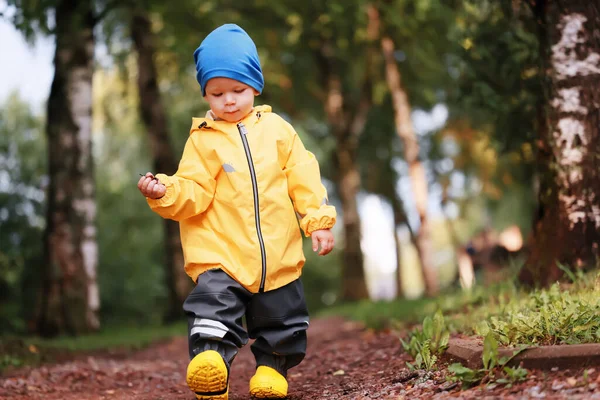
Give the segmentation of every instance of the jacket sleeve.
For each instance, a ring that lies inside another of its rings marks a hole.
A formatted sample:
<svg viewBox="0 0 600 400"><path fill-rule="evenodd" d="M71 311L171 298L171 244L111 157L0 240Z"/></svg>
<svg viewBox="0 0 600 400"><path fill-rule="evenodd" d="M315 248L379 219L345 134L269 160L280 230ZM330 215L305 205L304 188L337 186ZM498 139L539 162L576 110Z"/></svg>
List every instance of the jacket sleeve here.
<svg viewBox="0 0 600 400"><path fill-rule="evenodd" d="M328 204L327 192L321 181L319 166L316 157L310 152L306 150L298 135L291 126L287 126L292 135L289 154L284 170L287 178L289 195L300 218L300 226L306 236L310 236L313 231L332 228L336 221L336 211L334 207Z"/></svg>
<svg viewBox="0 0 600 400"><path fill-rule="evenodd" d="M216 186L215 178L210 173L205 162L200 155L193 140L193 135L187 140L177 172L172 176L157 173L156 178L166 186L166 194L159 199L146 199L152 210L165 218L180 221L200 214L208 208L214 197Z"/></svg>

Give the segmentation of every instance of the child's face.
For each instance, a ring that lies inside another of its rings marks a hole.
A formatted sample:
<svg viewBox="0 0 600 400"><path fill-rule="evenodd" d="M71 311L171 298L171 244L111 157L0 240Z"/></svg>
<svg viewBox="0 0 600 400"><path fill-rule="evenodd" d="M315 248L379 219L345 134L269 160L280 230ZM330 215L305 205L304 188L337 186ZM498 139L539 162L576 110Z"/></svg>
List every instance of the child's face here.
<svg viewBox="0 0 600 400"><path fill-rule="evenodd" d="M219 78L210 79L205 86L206 94L205 98L209 104L212 111L218 118L230 122L237 122L241 120L252 110L254 102L254 98L257 94L253 88L243 83L229 78Z"/></svg>

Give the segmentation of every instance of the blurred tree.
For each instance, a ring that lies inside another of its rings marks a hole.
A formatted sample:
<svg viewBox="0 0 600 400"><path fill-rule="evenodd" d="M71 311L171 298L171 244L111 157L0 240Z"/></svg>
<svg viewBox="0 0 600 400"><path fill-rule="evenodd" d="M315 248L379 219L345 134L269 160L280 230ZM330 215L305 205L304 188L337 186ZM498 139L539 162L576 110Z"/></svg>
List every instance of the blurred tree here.
<svg viewBox="0 0 600 400"><path fill-rule="evenodd" d="M76 334L96 330L100 327L98 312L100 307L99 294L96 277L98 256L95 220L96 215L95 192L91 146L92 91L93 61L95 45L94 28L100 15L95 10L96 4L92 1L59 0L44 2L35 2L24 0L10 0L9 4L16 6L16 12L12 22L28 36L33 37L36 25L41 32L53 34L56 40L54 63L55 71L47 106L47 122L49 181L47 200L47 217L44 239L44 260L39 273L42 283L37 309L38 313L36 331L46 337L66 332Z"/></svg>
<svg viewBox="0 0 600 400"><path fill-rule="evenodd" d="M43 119L35 116L28 106L17 95L11 95L0 108L0 333L24 333L27 329L27 320L33 316L31 311L34 307L34 299L40 283L37 270L43 261L42 243L44 226L44 188L47 183L46 168L44 126Z"/></svg>
<svg viewBox="0 0 600 400"><path fill-rule="evenodd" d="M96 170L98 214L98 240L100 252L99 267L99 279L102 304L102 320L104 324L128 324L161 323L169 305L163 258L162 221L151 211L135 186L139 177L138 172L149 169L152 161L144 125L139 116L139 97L137 93L136 66L137 62L135 54L131 54L124 66L97 69L94 78L94 151L97 164L103 167Z"/></svg>
<svg viewBox="0 0 600 400"><path fill-rule="evenodd" d="M378 56L387 62L378 64L374 90L374 106L367 122L368 128L361 138L360 147L360 159L366 190L383 195L391 203L396 229L407 226L411 240L418 250L420 246L417 237L418 233L413 230L407 218L407 212L401 196L408 196L397 191L400 176L405 174L411 179L411 168L421 171L418 188L421 200L416 208L417 213L423 213L429 202L426 195L430 185L426 172L434 166L426 132L422 132L418 138L414 134L412 139L405 143L397 133L403 132L407 124L414 133L410 104L397 108L402 96L413 99L414 107L427 109L445 101L445 93L450 89L449 84L453 83L446 66L448 55L455 49L447 34L440 34L450 30L454 22L454 2L393 0L374 2L381 14L383 37L379 44L393 44L393 48L382 46ZM394 119L395 108L403 111L402 132ZM423 252L425 260L420 260L422 265L431 265L427 258L433 256L431 246L429 251ZM438 284L435 274L430 274L429 283ZM398 287L401 287L400 265L398 265ZM396 85L402 72L402 86ZM421 168L415 168L415 161L419 161ZM420 147L417 140L425 142Z"/></svg>
<svg viewBox="0 0 600 400"><path fill-rule="evenodd" d="M600 149L600 93L600 43L599 36L600 4L596 1L575 0L565 1L536 0L531 3L539 24L544 76L544 101L538 136L538 154L537 161L540 174L539 207L535 219L530 256L520 277L524 282L548 285L563 275L559 263L573 268L597 267L600 245L600 171L596 162Z"/></svg>
<svg viewBox="0 0 600 400"><path fill-rule="evenodd" d="M513 2L475 1L465 0L457 10L455 22L449 36L461 46L448 54L446 64L450 79L456 83L450 86L448 94L450 113L450 121L446 129L439 131L435 138L436 144L442 156L438 165L443 166L447 160L452 160L453 168L442 173L446 185L454 181L464 181L462 188L451 188L450 203L459 204L462 216L468 206L480 198L485 200L486 220L498 230L515 219L525 232L529 231L535 196L535 174L532 149L539 120L537 113L542 91L540 77L539 52L535 20L524 2ZM513 207L507 214L505 207L512 196L518 199L518 208ZM462 200L456 195L462 191Z"/></svg>
<svg viewBox="0 0 600 400"><path fill-rule="evenodd" d="M352 37L351 31L356 28L356 23L365 19L356 14L357 21L348 20L342 21L342 15L334 15L343 11L342 5L328 3L332 14L330 21L340 22L340 26L325 26L324 31L317 33L317 44L314 53L323 84L325 113L331 132L336 140L334 159L336 188L342 204L344 231L344 247L342 271L341 300L356 300L368 298L360 239L360 217L358 212L357 197L361 184L358 160L358 145L360 136L363 132L372 103L373 73L375 55L374 45L379 36L380 23L379 17L372 7L366 7L361 4L354 4L358 9L353 12L363 12L367 15L364 36L355 46L363 46L364 61L361 74L357 76L345 70L344 51L338 47L346 31ZM358 80L347 82L346 72ZM330 29L336 33L331 35Z"/></svg>
<svg viewBox="0 0 600 400"><path fill-rule="evenodd" d="M46 336L65 332L76 334L97 330L100 326L98 315L100 306L97 282L97 262L95 185L91 147L92 89L93 61L95 42L94 33L95 19L92 1L63 0L56 3L54 11L56 22L55 32L56 46L54 62L55 72L48 102L47 120L49 179L45 240L45 260L42 274L43 287L41 295L37 331Z"/></svg>
<svg viewBox="0 0 600 400"><path fill-rule="evenodd" d="M439 285L432 263L432 249L427 215L428 201L428 184L424 166L419 157L419 144L416 136L411 118L411 107L405 90L401 81L401 77L394 54L395 46L393 39L386 32L381 39L381 46L385 60L386 78L389 90L391 94L394 111L395 129L404 146L404 159L408 166L409 174L412 185L414 199L420 223L418 232L416 236L416 242L424 278L427 294L431 296L437 294Z"/></svg>
<svg viewBox="0 0 600 400"><path fill-rule="evenodd" d="M131 9L131 34L137 55L137 77L140 111L150 143L152 153L154 174L159 172L171 175L176 172L178 163L169 137L167 115L161 93L159 89L156 62L156 48L149 13L139 6ZM164 244L165 252L164 256L166 285L169 295L169 303L165 317L166 322L174 321L180 319L183 314L182 305L190 291L192 282L185 272L183 255L178 222L165 219L163 223L164 227Z"/></svg>

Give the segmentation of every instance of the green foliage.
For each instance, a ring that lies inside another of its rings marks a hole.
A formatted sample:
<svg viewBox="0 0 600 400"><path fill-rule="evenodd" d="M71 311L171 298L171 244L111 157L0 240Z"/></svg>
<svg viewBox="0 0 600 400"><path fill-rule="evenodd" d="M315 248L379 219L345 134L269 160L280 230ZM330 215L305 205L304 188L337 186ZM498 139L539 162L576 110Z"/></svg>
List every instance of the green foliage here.
<svg viewBox="0 0 600 400"><path fill-rule="evenodd" d="M558 261L556 261L558 268L564 272L566 276L570 279L572 283L576 283L580 280L584 278L584 273L581 269L577 269L573 271L567 266L563 264Z"/></svg>
<svg viewBox="0 0 600 400"><path fill-rule="evenodd" d="M467 148L463 148L455 159L465 173L483 184L483 189L474 195L484 195L494 225L500 229L509 221L516 222L528 231L535 204L532 179L535 175L533 149L540 123L538 110L543 98L537 22L524 2L515 7L507 6L508 2L465 0L462 5L452 32L453 39L461 45L459 50L449 55L449 65L457 81L448 94L451 111L451 124L468 133L464 138L466 143L473 142L473 136L490 140L487 145L496 155L494 168L488 172L476 165ZM476 130L464 129L465 125Z"/></svg>
<svg viewBox="0 0 600 400"><path fill-rule="evenodd" d="M24 331L25 327L25 320L30 316L35 297L35 290L39 282L38 267L42 262L43 255L42 251L44 220L44 195L46 159L44 151L45 141L42 119L35 116L28 106L14 94L0 108L0 333Z"/></svg>
<svg viewBox="0 0 600 400"><path fill-rule="evenodd" d="M336 302L336 296L338 292L340 268L339 263L340 255L340 251L336 249L326 257L319 256L312 251L312 243L309 239L305 239L304 244L304 251L306 258L306 262L303 268L301 280L302 279L307 304L310 314L315 313Z"/></svg>
<svg viewBox="0 0 600 400"><path fill-rule="evenodd" d="M463 388L467 388L476 384L482 380L485 375L485 371L479 369L475 370L464 366L460 363L454 363L448 366L448 372L454 375L449 379L452 381L458 381L462 383Z"/></svg>
<svg viewBox="0 0 600 400"><path fill-rule="evenodd" d="M463 301L447 302L446 320L451 331L485 336L491 331L502 345L514 345L525 344L532 345L594 343L600 342L600 316L597 311L600 306L600 300L597 295L598 277L596 273L585 275L577 273L575 284L561 286L557 283L546 289L539 289L528 292L518 288L512 283L492 287L474 297L470 294L464 295ZM468 303L465 299L472 299ZM476 288L475 293L480 291Z"/></svg>
<svg viewBox="0 0 600 400"><path fill-rule="evenodd" d="M9 367L19 367L23 365L23 360L20 358L13 355L7 354L3 354L0 358L0 371L1 371Z"/></svg>
<svg viewBox="0 0 600 400"><path fill-rule="evenodd" d="M151 211L136 186L140 174L151 170L148 146L138 118L137 101L133 94L123 94L122 89L123 81L111 71L97 73L98 79L104 80L103 90L96 100L95 106L98 111L96 118L103 121L94 138L96 170L98 214L97 220L98 230L99 259L98 276L101 298L101 314L104 322L136 321L140 323L156 322L160 320L164 307L166 295L163 266L163 242L162 219Z"/></svg>
<svg viewBox="0 0 600 400"><path fill-rule="evenodd" d="M327 314L336 314L364 321L373 326L393 326L400 328L411 325L436 310L441 310L445 317L445 325L451 333L486 336L491 333L497 341L503 345L533 345L556 344L600 343L600 300L597 295L597 291L600 286L600 273L591 273L587 275L576 274L576 284L562 285L556 284L546 289L540 289L529 292L517 287L512 281L488 287L477 286L469 292L460 291L445 293L434 299L425 299L417 301L399 300L389 302L361 303L338 306L327 310Z"/></svg>
<svg viewBox="0 0 600 400"><path fill-rule="evenodd" d="M449 341L449 332L446 327L442 313L438 310L432 319L430 316L425 317L422 325L422 329L415 329L409 333L409 338L407 342L400 338L403 347L415 360L414 364L406 363L410 369L424 369L429 370L433 369L438 358L446 349Z"/></svg>
<svg viewBox="0 0 600 400"><path fill-rule="evenodd" d="M455 39L461 44L462 49L456 62L459 74L459 82L458 89L455 93L457 102L454 109L457 113L468 112L470 121L480 127L488 127L500 149L507 151L513 149L518 150L523 142L532 142L535 137L536 108L543 95L539 71L540 58L535 19L531 14L529 8L523 5L517 14L509 7L505 7L503 2L465 0L454 31Z"/></svg>
<svg viewBox="0 0 600 400"><path fill-rule="evenodd" d="M502 315L490 317L488 321L491 329L502 343L509 344L525 343L530 344L562 344L595 343L600 342L600 315L598 311L600 304L596 289L592 286L575 291L561 290L559 284L555 284L548 289L537 290L525 298L508 304Z"/></svg>
<svg viewBox="0 0 600 400"><path fill-rule="evenodd" d="M58 2L53 0L34 1L26 0L7 0L6 4L10 6L14 6L14 12L2 16L7 18L18 30L22 32L25 38L30 42L34 42L36 33L51 34L53 22L51 16Z"/></svg>
<svg viewBox="0 0 600 400"><path fill-rule="evenodd" d="M50 348L74 351L87 351L107 349L141 349L156 341L169 338L176 336L186 335L187 331L187 326L185 322L163 326L150 324L145 326L129 325L112 325L95 334L83 335L76 337L62 337L46 340L32 337L30 343L39 348Z"/></svg>
<svg viewBox="0 0 600 400"><path fill-rule="evenodd" d="M321 311L318 315L325 316L338 315L350 319L364 322L367 326L375 329L379 329L393 325L415 324L423 320L426 316L435 312L437 308L434 299L424 298L411 300L407 299L402 299L391 301L371 301L367 300L351 303L336 304Z"/></svg>
<svg viewBox="0 0 600 400"><path fill-rule="evenodd" d="M508 388L513 384L519 382L526 381L528 374L528 370L519 366L515 367L511 367L505 366L503 369L504 375L505 377L497 379L495 381L502 384L506 384Z"/></svg>
<svg viewBox="0 0 600 400"><path fill-rule="evenodd" d="M472 386L479 383L500 383L509 386L516 382L525 380L529 371L520 367L511 367L506 365L525 348L518 349L514 351L510 357L499 357L498 348L498 343L491 332L484 338L482 357L483 368L474 370L459 363L455 363L448 366L448 371L453 374L449 379L453 381L461 381L464 388Z"/></svg>

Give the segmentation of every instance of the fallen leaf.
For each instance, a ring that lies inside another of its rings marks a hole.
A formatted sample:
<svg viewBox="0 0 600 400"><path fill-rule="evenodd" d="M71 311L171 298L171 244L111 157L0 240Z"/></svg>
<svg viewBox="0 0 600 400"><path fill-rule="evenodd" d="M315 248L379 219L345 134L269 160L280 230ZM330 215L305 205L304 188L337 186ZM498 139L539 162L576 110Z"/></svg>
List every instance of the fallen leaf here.
<svg viewBox="0 0 600 400"><path fill-rule="evenodd" d="M574 386L577 384L577 379L573 377L569 377L568 379L567 377L567 383L571 386L573 387Z"/></svg>
<svg viewBox="0 0 600 400"><path fill-rule="evenodd" d="M334 372L333 375L334 376L345 375L345 371L340 369L340 370Z"/></svg>

